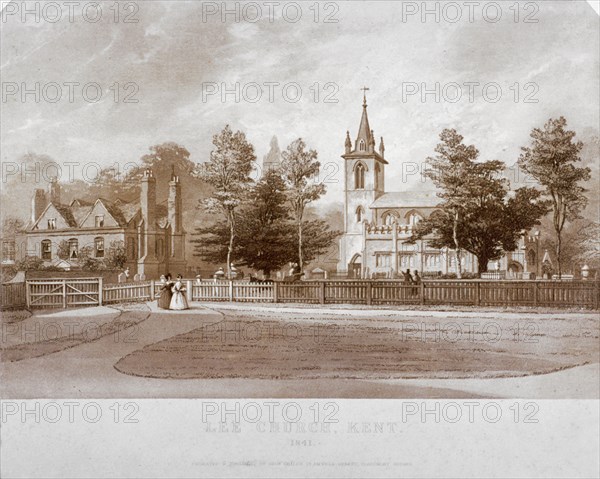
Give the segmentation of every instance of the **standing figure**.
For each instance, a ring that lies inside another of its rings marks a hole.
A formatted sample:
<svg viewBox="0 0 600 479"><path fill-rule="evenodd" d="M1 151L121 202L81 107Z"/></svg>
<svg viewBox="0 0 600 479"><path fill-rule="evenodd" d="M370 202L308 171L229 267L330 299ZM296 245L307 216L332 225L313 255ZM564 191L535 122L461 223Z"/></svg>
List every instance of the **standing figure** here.
<svg viewBox="0 0 600 479"><path fill-rule="evenodd" d="M223 267L220 267L214 274L213 276L215 280L223 280L225 276L225 273Z"/></svg>
<svg viewBox="0 0 600 479"><path fill-rule="evenodd" d="M414 278L413 283L417 286L421 284L421 278L419 274L418 270L414 270ZM415 295L415 296L419 294L419 289L421 288L416 287L414 288L413 289L413 295Z"/></svg>
<svg viewBox="0 0 600 479"><path fill-rule="evenodd" d="M410 269L407 269L405 273L403 273L404 277L404 283L407 284L413 284L413 282L414 282L411 274Z"/></svg>
<svg viewBox="0 0 600 479"><path fill-rule="evenodd" d="M183 284L182 278L181 274L177 274L177 279L173 285L171 289L173 296L172 296L169 309L174 310L185 310L189 308L185 295L186 289Z"/></svg>
<svg viewBox="0 0 600 479"><path fill-rule="evenodd" d="M171 280L171 275L167 273L166 275L161 275L160 282L161 286L158 300L157 304L160 309L169 309L172 297L171 289L174 283Z"/></svg>

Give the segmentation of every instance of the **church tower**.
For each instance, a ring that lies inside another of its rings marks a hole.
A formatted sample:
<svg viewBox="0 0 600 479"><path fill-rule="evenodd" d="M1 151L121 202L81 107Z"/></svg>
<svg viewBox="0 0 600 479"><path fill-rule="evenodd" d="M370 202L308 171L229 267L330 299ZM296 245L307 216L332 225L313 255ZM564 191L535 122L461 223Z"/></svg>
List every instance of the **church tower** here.
<svg viewBox="0 0 600 479"><path fill-rule="evenodd" d="M338 266L338 273L348 272L349 276L360 276L364 221L372 221L372 211L369 206L385 192L384 177L386 161L384 157L384 151L383 137L380 141L379 151L376 150L376 142L374 133L369 124L367 109L366 92L368 88L364 87L363 94L362 116L356 138L353 144L349 132L346 132L344 160L344 234L340 240L340 262Z"/></svg>

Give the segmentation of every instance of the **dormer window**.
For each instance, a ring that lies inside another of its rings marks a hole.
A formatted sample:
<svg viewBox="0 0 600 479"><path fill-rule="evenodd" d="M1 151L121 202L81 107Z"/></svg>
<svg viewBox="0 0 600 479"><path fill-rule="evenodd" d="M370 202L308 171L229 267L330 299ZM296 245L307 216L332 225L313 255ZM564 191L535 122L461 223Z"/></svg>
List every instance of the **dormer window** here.
<svg viewBox="0 0 600 479"><path fill-rule="evenodd" d="M104 226L104 215L96 215L95 218L95 226L96 228L100 228Z"/></svg>
<svg viewBox="0 0 600 479"><path fill-rule="evenodd" d="M48 218L47 224L48 228L46 229L52 230L56 229L56 218L50 218L49 220Z"/></svg>

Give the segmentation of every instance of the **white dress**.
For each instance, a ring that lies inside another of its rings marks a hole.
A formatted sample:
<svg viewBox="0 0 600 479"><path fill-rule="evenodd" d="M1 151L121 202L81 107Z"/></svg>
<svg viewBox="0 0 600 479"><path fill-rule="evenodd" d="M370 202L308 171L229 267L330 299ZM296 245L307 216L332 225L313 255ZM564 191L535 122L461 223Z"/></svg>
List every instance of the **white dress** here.
<svg viewBox="0 0 600 479"><path fill-rule="evenodd" d="M189 308L185 295L186 290L182 282L178 280L173 286L172 289L173 296L172 296L169 309L174 310L184 310Z"/></svg>

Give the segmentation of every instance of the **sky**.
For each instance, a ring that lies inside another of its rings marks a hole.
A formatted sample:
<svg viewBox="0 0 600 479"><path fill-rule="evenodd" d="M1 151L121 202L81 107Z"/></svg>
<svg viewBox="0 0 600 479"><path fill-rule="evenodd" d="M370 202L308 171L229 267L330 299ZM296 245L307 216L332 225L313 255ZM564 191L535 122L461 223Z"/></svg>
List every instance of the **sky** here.
<svg viewBox="0 0 600 479"><path fill-rule="evenodd" d="M102 11L62 5L62 13L40 4L39 12L23 16L22 6L4 8L1 26L0 73L2 82L1 153L3 180L24 153L47 155L61 164L70 164L74 176L93 179L98 166L122 165L140 159L152 145L174 140L188 149L194 162L206 161L212 148L211 137L227 124L246 133L260 159L267 153L272 136L277 135L281 149L299 136L318 151L328 192L323 202L342 202L342 158L346 129L355 138L360 121L363 87L368 87L367 98L370 124L377 138L384 136L387 160L386 185L388 191L427 189L416 171L433 150L443 128L455 128L480 150L481 159L497 159L514 164L533 127L540 127L551 117L563 116L583 140L599 133L599 16L586 1L522 2L516 10L513 2L481 2L472 12L464 2L430 3L425 7L433 12L423 18L422 2L325 2L315 7L314 2L281 2L270 11L268 2L228 3L231 12L223 17L221 2L152 1L121 3L117 18L113 2L100 2ZM66 167L60 180L69 180ZM262 88L262 96L257 98L257 84Z"/></svg>

